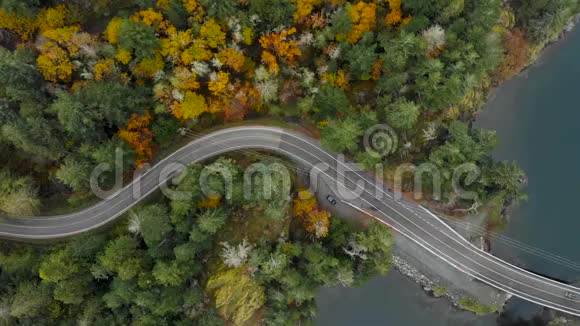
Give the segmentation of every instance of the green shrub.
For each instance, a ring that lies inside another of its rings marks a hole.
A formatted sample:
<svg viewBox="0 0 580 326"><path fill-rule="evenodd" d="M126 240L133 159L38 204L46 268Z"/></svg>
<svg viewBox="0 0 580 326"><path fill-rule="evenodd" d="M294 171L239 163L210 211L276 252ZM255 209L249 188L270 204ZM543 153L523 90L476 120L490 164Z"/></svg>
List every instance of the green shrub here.
<svg viewBox="0 0 580 326"><path fill-rule="evenodd" d="M463 309L474 313L479 316L487 315L498 312L498 307L494 305L485 305L480 303L477 299L465 297L459 300L459 306Z"/></svg>
<svg viewBox="0 0 580 326"><path fill-rule="evenodd" d="M448 291L446 287L442 286L435 286L433 289L433 295L438 298L446 295Z"/></svg>

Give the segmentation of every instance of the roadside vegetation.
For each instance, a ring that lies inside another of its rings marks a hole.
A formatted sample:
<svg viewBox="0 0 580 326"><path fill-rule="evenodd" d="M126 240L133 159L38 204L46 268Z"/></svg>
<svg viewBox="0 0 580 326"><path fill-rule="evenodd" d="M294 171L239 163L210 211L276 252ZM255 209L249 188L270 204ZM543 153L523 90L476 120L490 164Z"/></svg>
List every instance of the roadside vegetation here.
<svg viewBox="0 0 580 326"><path fill-rule="evenodd" d="M27 216L47 211L55 197L75 208L93 200L89 182L91 172L99 163L115 167L120 152L125 180L131 177L133 170L153 161L165 150L201 131L239 121L263 118L279 121L298 121L320 136L323 145L353 158L369 169L384 163L387 178L401 162L432 164L442 173L443 191L435 206L448 213L461 212L483 205L494 210L492 225L499 224L504 207L526 198L519 185L525 173L513 163L494 161L490 155L497 141L494 132L470 128L490 89L523 70L579 11L579 0L384 0L168 0L78 1L0 0L0 215ZM214 196L202 197L195 185L201 166L190 167L191 176L177 186L192 195L186 200L163 199L143 205L111 230L42 249L3 242L0 250L0 318L7 323L50 324L56 321L113 324L159 325L179 324L216 325L224 322L253 325L262 320L275 326L311 320L315 314L313 298L319 286L353 286L390 269L390 232L376 223L358 231L321 209L306 190L296 189L296 196L265 200L259 196L247 199L236 192L229 201L216 178ZM371 155L362 147L365 131L378 124L388 124L397 134L398 146L381 156ZM465 163L476 164L482 173L464 189L477 193L476 201L458 198L452 190L453 169ZM240 164L223 158L212 163L239 176ZM115 170L98 179L103 189L114 184ZM462 305L477 312L491 310L466 299ZM411 190L412 178L407 178L401 190ZM427 194L434 185L425 183Z"/></svg>
<svg viewBox="0 0 580 326"><path fill-rule="evenodd" d="M459 306L463 309L474 313L481 316L490 314L498 312L498 307L494 305L489 305L481 304L477 299L473 298L464 297L459 300Z"/></svg>
<svg viewBox="0 0 580 326"><path fill-rule="evenodd" d="M441 208L451 212L472 207L473 201L457 199L451 190L451 170L462 163L475 163L483 173L467 190L477 191L479 205L493 198L507 204L526 198L517 185L524 173L513 164L493 161L489 155L496 142L494 132L470 129L470 123L483 103L490 87L522 70L545 44L554 38L578 10L578 1L490 1L460 0L420 1L273 0L238 0L78 1L49 2L4 0L0 2L0 145L3 152L2 164L9 172L1 174L9 185L30 176L26 185L2 189L15 199L9 208L0 202L2 213L24 216L50 206L45 203L57 194L68 193L70 206L81 205L88 197L90 171L98 164L114 162L116 148L123 148L125 174L151 160L163 148L171 145L180 127L202 129L257 117L301 120L316 128L328 148L346 153L369 168L381 162L393 167L402 162L434 164L442 172L444 193L439 200ZM379 123L388 123L398 134L399 145L389 157L370 156L362 147L362 137L367 129ZM99 180L105 187L113 179L105 176Z"/></svg>
<svg viewBox="0 0 580 326"><path fill-rule="evenodd" d="M433 296L434 296L438 298L442 297L448 294L448 289L444 286L435 286L433 289Z"/></svg>
<svg viewBox="0 0 580 326"><path fill-rule="evenodd" d="M264 198L262 175L256 174L250 199L242 196L242 164L227 158L220 158L204 166L196 165L190 167L182 181L173 189L182 193L180 199L170 200L163 197L137 207L109 231L81 237L49 247L23 246L4 242L0 244L0 325L31 324L144 325L223 325L226 321L235 325L273 325L308 324L316 315L315 297L320 286L359 286L373 276L384 274L390 270L392 241L389 229L375 221L363 229L349 225L318 207L316 200L305 191L296 191L295 199L289 200L288 193L274 192L271 198ZM198 186L202 168L214 171L229 171L233 176L233 195L228 201L223 178L212 173L207 182L210 188L209 194L204 194ZM272 189L282 189L280 180L274 176ZM271 160L258 162L271 165Z"/></svg>

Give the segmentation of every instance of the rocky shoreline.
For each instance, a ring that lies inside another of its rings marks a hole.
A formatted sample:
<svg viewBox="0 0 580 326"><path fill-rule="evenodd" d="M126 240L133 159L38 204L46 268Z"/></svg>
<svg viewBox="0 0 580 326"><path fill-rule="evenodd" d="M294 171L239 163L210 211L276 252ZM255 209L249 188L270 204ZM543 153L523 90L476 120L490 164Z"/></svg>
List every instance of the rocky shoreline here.
<svg viewBox="0 0 580 326"><path fill-rule="evenodd" d="M475 279L449 265L445 262L429 253L415 243L401 235L395 234L395 245L393 250L392 261L394 269L420 286L427 295L440 298L444 298L454 307L458 309L465 310L461 304L461 301L466 299L475 300L479 305L489 307L495 307L497 311L501 311L506 302L510 297L510 295Z"/></svg>
<svg viewBox="0 0 580 326"><path fill-rule="evenodd" d="M411 279L416 283L422 287L424 291L432 295L434 291L435 287L440 286L431 280L430 278L423 274L404 259L396 255L393 255L393 267L399 272L403 275ZM454 306L459 308L459 301L461 297L447 290L443 296L449 299Z"/></svg>

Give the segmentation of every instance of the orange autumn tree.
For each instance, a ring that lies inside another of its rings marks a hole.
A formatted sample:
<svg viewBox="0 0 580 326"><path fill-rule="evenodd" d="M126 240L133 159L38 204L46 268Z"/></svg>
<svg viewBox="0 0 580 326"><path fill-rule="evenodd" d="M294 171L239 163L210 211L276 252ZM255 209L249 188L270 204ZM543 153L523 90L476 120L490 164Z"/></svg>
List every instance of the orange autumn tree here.
<svg viewBox="0 0 580 326"><path fill-rule="evenodd" d="M200 88L200 84L197 79L197 75L190 70L186 67L182 66L175 66L173 74L168 78L172 86L180 91L193 90Z"/></svg>
<svg viewBox="0 0 580 326"><path fill-rule="evenodd" d="M524 34L520 29L516 29L506 32L503 36L503 43L506 54L503 61L497 70L498 77L503 80L508 79L520 72L527 65L529 58L529 46Z"/></svg>
<svg viewBox="0 0 580 326"><path fill-rule="evenodd" d="M349 7L348 12L351 19L352 25L352 31L346 35L346 39L349 43L353 44L357 42L361 37L364 32L370 31L374 29L376 24L376 15L377 5L373 2L367 3L363 1L359 1L358 3Z"/></svg>
<svg viewBox="0 0 580 326"><path fill-rule="evenodd" d="M216 56L221 63L237 72L241 72L245 62L245 56L238 51L232 48L228 48L221 51Z"/></svg>
<svg viewBox="0 0 580 326"><path fill-rule="evenodd" d="M404 25L408 24L412 19L412 16L408 16L404 19L401 7L401 0L388 0L390 12L388 14L385 18L385 23L391 26L395 26Z"/></svg>
<svg viewBox="0 0 580 326"><path fill-rule="evenodd" d="M279 72L278 62L277 64L276 55L281 61L291 65L295 65L298 57L302 54L295 41L293 40L289 40L289 37L297 32L296 28L292 27L279 33L272 33L262 36L259 41L264 50L262 53L262 59L268 66L271 72L275 74Z"/></svg>
<svg viewBox="0 0 580 326"><path fill-rule="evenodd" d="M137 156L136 159L135 164L138 168L151 159L153 153L151 147L153 139L153 132L148 128L153 118L151 114L148 112L143 115L133 114L129 120L126 127L118 131L117 135L131 146Z"/></svg>
<svg viewBox="0 0 580 326"><path fill-rule="evenodd" d="M278 75L279 71L280 71L279 66L277 62L276 56L271 53L267 51L263 51L261 57L263 62L268 66L268 70L275 75Z"/></svg>
<svg viewBox="0 0 580 326"><path fill-rule="evenodd" d="M247 81L243 83L237 82L232 85L233 90L228 94L235 94L229 99L228 105L222 108L224 115L224 121L228 122L235 121L242 121L251 109L259 111L261 107L260 92Z"/></svg>
<svg viewBox="0 0 580 326"><path fill-rule="evenodd" d="M327 211L319 209L316 197L308 190L300 190L293 202L293 211L295 216L301 218L305 230L310 233L316 238L322 238L327 236L329 228L331 214Z"/></svg>
<svg viewBox="0 0 580 326"><path fill-rule="evenodd" d="M383 61L380 57L379 59L377 59L373 65L371 72L371 79L376 81L377 80L379 79L382 73L383 65Z"/></svg>

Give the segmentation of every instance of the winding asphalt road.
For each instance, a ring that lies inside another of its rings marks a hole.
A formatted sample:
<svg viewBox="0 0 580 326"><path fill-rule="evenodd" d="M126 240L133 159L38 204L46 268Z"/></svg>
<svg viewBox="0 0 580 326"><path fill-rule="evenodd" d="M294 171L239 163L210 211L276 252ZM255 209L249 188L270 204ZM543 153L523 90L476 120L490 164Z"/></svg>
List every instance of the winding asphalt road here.
<svg viewBox="0 0 580 326"><path fill-rule="evenodd" d="M286 156L306 168L318 167L318 175L334 185L335 196L354 208L367 213L362 208L373 207L373 217L415 242L432 254L472 277L520 298L580 317L580 289L523 270L476 248L437 217L423 207L410 202L394 200L389 192L363 172L357 171L320 146L319 142L303 134L278 128L259 126L246 126L221 130L195 140L160 162L119 191L94 206L72 214L46 217L0 218L0 237L15 240L44 240L66 238L98 228L116 219L162 185L173 176L178 164L185 165L201 161L230 151L246 149L257 149L273 151ZM338 194L348 194L356 189L361 193L356 200Z"/></svg>

